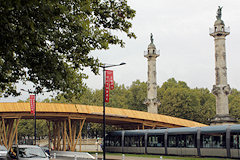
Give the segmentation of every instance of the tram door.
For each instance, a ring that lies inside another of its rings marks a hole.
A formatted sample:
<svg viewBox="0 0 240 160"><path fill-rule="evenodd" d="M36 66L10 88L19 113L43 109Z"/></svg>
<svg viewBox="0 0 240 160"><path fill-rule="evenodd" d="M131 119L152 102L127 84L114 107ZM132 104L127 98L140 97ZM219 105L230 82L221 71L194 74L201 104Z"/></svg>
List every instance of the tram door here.
<svg viewBox="0 0 240 160"><path fill-rule="evenodd" d="M179 155L184 155L185 150L184 149L186 140L184 135L178 135L177 138L177 144Z"/></svg>
<svg viewBox="0 0 240 160"><path fill-rule="evenodd" d="M184 142L182 136L183 135L168 135L168 154L173 155L183 155L182 147L184 146Z"/></svg>
<svg viewBox="0 0 240 160"><path fill-rule="evenodd" d="M238 135L238 158L240 158L240 135Z"/></svg>
<svg viewBox="0 0 240 160"><path fill-rule="evenodd" d="M235 158L237 157L240 158L240 137L239 133L232 133L231 136L230 140L231 138L230 147L232 152L231 153L232 155L231 156Z"/></svg>
<svg viewBox="0 0 240 160"><path fill-rule="evenodd" d="M177 146L179 149L178 148L179 154L180 155L197 155L197 152L196 154L197 150L195 148L195 142L194 137L197 135L191 134L184 134L180 135L177 135Z"/></svg>
<svg viewBox="0 0 240 160"><path fill-rule="evenodd" d="M235 148L239 149L238 150L238 156L240 159L240 135L238 135L240 134L236 135L235 134L234 141L237 146Z"/></svg>

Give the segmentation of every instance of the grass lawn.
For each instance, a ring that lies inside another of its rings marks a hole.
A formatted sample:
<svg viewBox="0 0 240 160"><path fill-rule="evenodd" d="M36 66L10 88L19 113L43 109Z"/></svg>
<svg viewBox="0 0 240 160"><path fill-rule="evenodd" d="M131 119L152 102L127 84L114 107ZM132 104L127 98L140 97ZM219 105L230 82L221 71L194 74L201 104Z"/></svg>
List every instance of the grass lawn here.
<svg viewBox="0 0 240 160"><path fill-rule="evenodd" d="M145 154L147 155L141 154L125 154L125 157L144 157L155 158L159 158L160 160L160 156L162 156L163 159L177 159L192 160L198 160L202 159L207 160L229 160L231 159L221 158L208 158L200 157L202 158L194 157L187 157L173 156L169 156L155 155L149 155ZM114 156L114 155L118 156L122 156L122 154L120 153L106 153L106 155L110 155ZM95 155L95 153L97 152L90 152L90 155L91 153L94 157ZM98 155L102 155L102 152L99 152Z"/></svg>

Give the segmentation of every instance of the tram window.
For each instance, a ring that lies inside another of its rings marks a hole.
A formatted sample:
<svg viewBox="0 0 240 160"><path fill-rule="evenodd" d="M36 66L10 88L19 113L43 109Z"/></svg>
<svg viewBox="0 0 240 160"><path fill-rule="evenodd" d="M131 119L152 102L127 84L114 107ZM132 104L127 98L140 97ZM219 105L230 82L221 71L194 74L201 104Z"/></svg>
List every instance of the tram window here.
<svg viewBox="0 0 240 160"><path fill-rule="evenodd" d="M186 140L186 136L184 135L178 135L177 138L177 147L186 147L185 144Z"/></svg>
<svg viewBox="0 0 240 160"><path fill-rule="evenodd" d="M202 134L201 137L201 148L225 148L226 146L226 137L224 133L220 133L216 134Z"/></svg>
<svg viewBox="0 0 240 160"><path fill-rule="evenodd" d="M234 149L240 149L240 137L239 133L231 133L230 140L230 147Z"/></svg>
<svg viewBox="0 0 240 160"><path fill-rule="evenodd" d="M107 135L106 140L106 146L110 146L109 137Z"/></svg>
<svg viewBox="0 0 240 160"><path fill-rule="evenodd" d="M164 147L164 135L151 135L149 136L148 137L148 147Z"/></svg>
<svg viewBox="0 0 240 160"><path fill-rule="evenodd" d="M139 147L144 147L145 145L145 143L144 136L139 136Z"/></svg>
<svg viewBox="0 0 240 160"><path fill-rule="evenodd" d="M153 136L148 136L148 141L147 145L148 147L152 147L153 145Z"/></svg>
<svg viewBox="0 0 240 160"><path fill-rule="evenodd" d="M194 134L188 135L182 134L184 135L169 135L168 138L168 147L177 147L186 148L184 147L188 148L192 148L196 147L196 141L195 136Z"/></svg>
<svg viewBox="0 0 240 160"><path fill-rule="evenodd" d="M194 144L196 144L195 141L195 136L193 135L186 135L186 147L189 148L193 148L197 146Z"/></svg>
<svg viewBox="0 0 240 160"><path fill-rule="evenodd" d="M177 147L177 142L175 134L174 136L172 136L174 135L169 135L168 138L168 147Z"/></svg>
<svg viewBox="0 0 240 160"><path fill-rule="evenodd" d="M144 145L144 136L125 136L124 142L124 146L129 147L144 147L145 143Z"/></svg>
<svg viewBox="0 0 240 160"><path fill-rule="evenodd" d="M138 141L136 139L138 138L134 137L130 137L130 146L133 147L137 147L138 145Z"/></svg>
<svg viewBox="0 0 240 160"><path fill-rule="evenodd" d="M128 147L129 145L130 147L130 137L125 136L124 139L124 146Z"/></svg>
<svg viewBox="0 0 240 160"><path fill-rule="evenodd" d="M106 140L106 145L109 146L121 146L121 136L117 136L115 137L108 137Z"/></svg>

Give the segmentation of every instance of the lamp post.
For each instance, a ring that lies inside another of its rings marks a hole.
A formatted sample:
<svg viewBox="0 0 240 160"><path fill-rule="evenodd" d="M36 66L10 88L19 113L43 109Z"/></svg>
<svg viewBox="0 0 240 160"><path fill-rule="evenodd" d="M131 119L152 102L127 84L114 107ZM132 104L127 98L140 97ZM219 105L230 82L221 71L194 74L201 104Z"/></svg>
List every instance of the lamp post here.
<svg viewBox="0 0 240 160"><path fill-rule="evenodd" d="M107 159L106 158L105 149L106 144L105 133L106 120L105 122L105 97L106 99L105 94L105 74L106 68L107 68L118 66L127 64L123 62L123 63L118 64L114 65L108 65L104 64L101 66L99 67L103 68L103 160Z"/></svg>
<svg viewBox="0 0 240 160"><path fill-rule="evenodd" d="M35 96L35 102L34 100L35 104L35 108L34 119L34 143L36 146L36 92L34 91L33 93L33 91L21 89L23 91L34 94Z"/></svg>

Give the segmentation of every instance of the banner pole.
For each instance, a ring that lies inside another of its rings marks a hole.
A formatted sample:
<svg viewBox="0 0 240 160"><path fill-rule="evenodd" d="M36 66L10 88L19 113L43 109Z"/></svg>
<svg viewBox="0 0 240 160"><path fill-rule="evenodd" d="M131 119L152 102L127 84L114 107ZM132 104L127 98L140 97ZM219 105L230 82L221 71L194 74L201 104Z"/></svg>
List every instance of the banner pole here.
<svg viewBox="0 0 240 160"><path fill-rule="evenodd" d="M35 94L35 108L34 121L34 132L35 144L36 146L36 91Z"/></svg>
<svg viewBox="0 0 240 160"><path fill-rule="evenodd" d="M105 117L105 97L106 99L105 94L105 64L103 67L103 143L102 141L103 145L103 160L107 159L106 158L105 149L105 144L106 146L105 141L106 143L105 138L105 128L106 124Z"/></svg>

